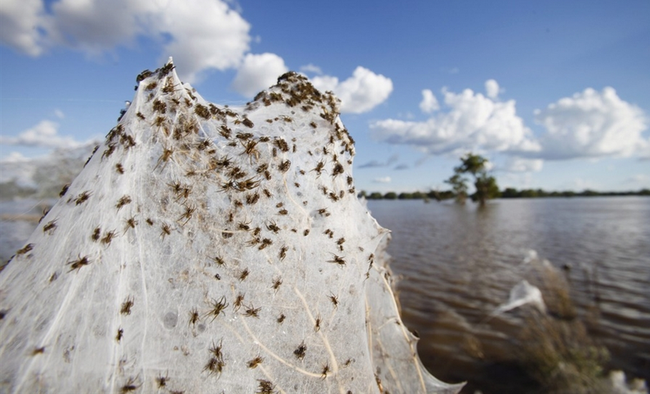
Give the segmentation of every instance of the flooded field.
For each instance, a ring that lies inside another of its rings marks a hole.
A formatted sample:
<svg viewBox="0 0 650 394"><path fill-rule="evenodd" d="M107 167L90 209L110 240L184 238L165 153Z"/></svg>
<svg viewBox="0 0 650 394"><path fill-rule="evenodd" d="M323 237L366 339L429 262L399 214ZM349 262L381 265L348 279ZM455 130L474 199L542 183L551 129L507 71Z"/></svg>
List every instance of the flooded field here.
<svg viewBox="0 0 650 394"><path fill-rule="evenodd" d="M469 381L467 393L479 388L484 392L521 392L504 382L509 381L521 386L528 384L520 370L516 337L522 329L522 321L515 312L488 319L488 315L508 299L510 289L524 278L529 278L531 267L523 261L533 249L543 259L548 259L568 280L578 315L598 343L607 347L610 353L609 368L622 369L631 377L640 377L650 381L650 214L650 197L601 197L595 198L494 200L482 211L471 205L463 207L446 202L425 204L421 201L368 201L369 209L381 225L392 230L392 241L388 250L392 257L392 268L400 280L398 287L405 323L420 334L419 352L424 364L439 378L454 382Z"/></svg>

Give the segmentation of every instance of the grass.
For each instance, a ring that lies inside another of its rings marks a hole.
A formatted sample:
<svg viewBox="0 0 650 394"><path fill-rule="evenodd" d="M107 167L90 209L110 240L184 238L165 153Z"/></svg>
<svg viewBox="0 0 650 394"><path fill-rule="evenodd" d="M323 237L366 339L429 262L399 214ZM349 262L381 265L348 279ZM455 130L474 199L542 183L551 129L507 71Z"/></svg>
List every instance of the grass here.
<svg viewBox="0 0 650 394"><path fill-rule="evenodd" d="M525 312L524 327L519 337L520 345L520 359L526 371L543 389L545 393L573 393L577 394L596 393L608 393L611 389L604 375L604 366L610 357L606 348L595 343L578 317L570 295L570 286L560 271L548 265L542 265L538 270L543 296L549 312L545 314L531 308Z"/></svg>

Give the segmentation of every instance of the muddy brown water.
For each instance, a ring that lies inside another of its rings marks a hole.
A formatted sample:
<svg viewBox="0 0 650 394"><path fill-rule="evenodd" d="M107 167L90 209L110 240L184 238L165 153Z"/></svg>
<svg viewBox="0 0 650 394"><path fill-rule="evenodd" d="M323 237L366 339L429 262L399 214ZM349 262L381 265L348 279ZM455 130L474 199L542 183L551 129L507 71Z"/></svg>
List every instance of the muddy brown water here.
<svg viewBox="0 0 650 394"><path fill-rule="evenodd" d="M423 363L437 377L450 382L468 381L465 392L504 393L539 392L522 370L515 338L521 330L523 322L514 311L486 321L486 317L508 298L510 288L530 274L530 268L523 261L531 249L536 251L541 259L547 259L567 277L579 318L584 322L593 338L610 352L609 369L621 369L630 377L641 377L650 383L650 197L596 197L586 198L493 200L482 210L472 204L462 207L449 202L399 201L368 201L368 207L379 223L393 232L388 251L392 257L391 268L399 278L398 291L405 323L421 337L418 348Z"/></svg>

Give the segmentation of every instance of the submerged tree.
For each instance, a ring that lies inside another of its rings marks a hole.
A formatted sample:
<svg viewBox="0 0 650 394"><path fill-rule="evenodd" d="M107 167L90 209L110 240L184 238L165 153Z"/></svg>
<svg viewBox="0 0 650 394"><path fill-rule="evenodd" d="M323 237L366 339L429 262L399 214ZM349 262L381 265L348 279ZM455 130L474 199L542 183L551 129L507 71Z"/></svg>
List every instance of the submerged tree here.
<svg viewBox="0 0 650 394"><path fill-rule="evenodd" d="M498 197L499 195L499 189L495 178L487 173L487 159L479 155L475 155L470 152L461 158L461 165L454 168L455 174L444 182L451 184L458 203L464 203L467 195L466 193L467 187L465 183L467 180L461 176L469 172L474 178L474 184L476 191L471 197L473 201L478 201L481 206L484 206L487 200Z"/></svg>
<svg viewBox="0 0 650 394"><path fill-rule="evenodd" d="M453 193L455 197L455 201L459 204L465 204L467 196L467 183L466 185L467 180L458 173L457 173L445 181L445 183L451 184Z"/></svg>

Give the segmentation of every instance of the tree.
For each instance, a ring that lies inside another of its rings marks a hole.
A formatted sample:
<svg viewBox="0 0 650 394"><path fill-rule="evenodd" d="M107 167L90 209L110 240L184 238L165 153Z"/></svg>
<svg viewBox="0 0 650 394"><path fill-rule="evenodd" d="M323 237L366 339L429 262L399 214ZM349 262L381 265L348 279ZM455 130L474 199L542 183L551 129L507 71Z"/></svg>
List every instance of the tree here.
<svg viewBox="0 0 650 394"><path fill-rule="evenodd" d="M460 203L464 203L466 196L466 179L460 175L468 173L474 177L474 185L477 191L471 196L473 201L478 201L481 206L485 205L487 199L495 198L499 196L499 189L495 178L487 174L486 164L488 160L479 155L475 155L470 152L461 158L461 165L454 168L455 174L445 182L450 183L454 189L456 196L456 201ZM462 194L459 194L463 187L465 188L465 197L462 197ZM457 187L459 192L455 191ZM460 195L462 200L458 199Z"/></svg>
<svg viewBox="0 0 650 394"><path fill-rule="evenodd" d="M475 155L470 152L461 158L461 165L454 168L454 169L457 174L466 173L470 172L475 178L478 174L485 173L485 164L489 161L479 155Z"/></svg>
<svg viewBox="0 0 650 394"><path fill-rule="evenodd" d="M459 204L465 204L467 196L467 179L463 178L458 172L451 177L444 181L452 186L452 190L454 194L456 202Z"/></svg>
<svg viewBox="0 0 650 394"><path fill-rule="evenodd" d="M474 201L478 200L481 206L485 205L486 200L496 198L500 196L499 189L496 180L493 176L489 176L485 173L482 173L476 177L475 184L476 192L471 196Z"/></svg>

